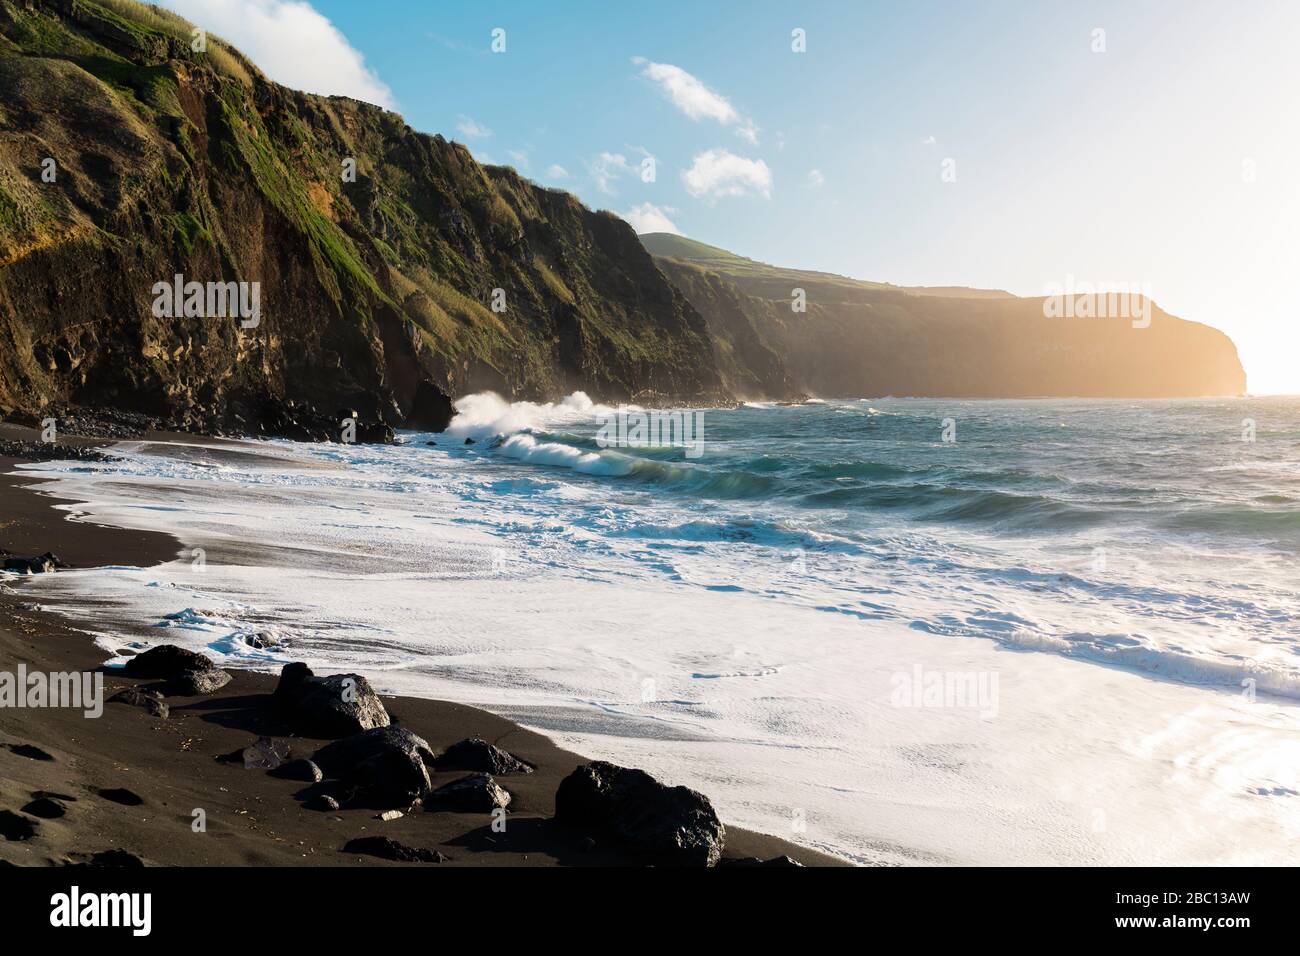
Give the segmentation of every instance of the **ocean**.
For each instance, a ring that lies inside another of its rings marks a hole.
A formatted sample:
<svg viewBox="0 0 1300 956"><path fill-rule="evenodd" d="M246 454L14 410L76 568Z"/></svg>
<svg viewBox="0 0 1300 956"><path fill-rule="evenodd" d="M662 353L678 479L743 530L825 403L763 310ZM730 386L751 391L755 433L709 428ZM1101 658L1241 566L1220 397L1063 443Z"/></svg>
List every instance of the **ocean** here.
<svg viewBox="0 0 1300 956"><path fill-rule="evenodd" d="M173 532L188 545L186 556L160 568L109 567L32 578L33 598L82 621L107 652L166 641L204 649L227 665L277 669L287 659L367 674L382 690L456 700L499 712L590 756L633 765L710 795L724 820L790 838L864 864L1294 863L1300 828L1300 577L1300 398L981 401L881 398L698 410L691 442L659 447L607 447L600 430L616 412L577 394L550 406L469 395L446 434L401 433L399 446L256 442L244 456L216 456L198 448L127 443L117 464L44 463L22 469L55 479L45 490L79 502L76 519ZM255 647L250 635L270 635L278 646Z"/></svg>

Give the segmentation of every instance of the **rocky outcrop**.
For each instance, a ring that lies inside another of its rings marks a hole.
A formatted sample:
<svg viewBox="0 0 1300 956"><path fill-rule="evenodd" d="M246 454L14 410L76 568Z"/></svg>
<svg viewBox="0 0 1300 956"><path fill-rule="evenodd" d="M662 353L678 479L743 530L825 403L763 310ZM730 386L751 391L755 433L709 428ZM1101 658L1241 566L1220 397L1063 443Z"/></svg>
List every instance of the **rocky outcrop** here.
<svg viewBox="0 0 1300 956"><path fill-rule="evenodd" d="M665 786L643 771L597 761L582 765L562 781L556 795L556 820L588 836L606 837L655 865L713 866L720 858L725 844L725 830L706 796L687 788Z"/></svg>
<svg viewBox="0 0 1300 956"><path fill-rule="evenodd" d="M503 775L515 773L532 773L533 767L509 753L479 738L469 738L453 744L438 759L437 764L438 770L454 770L473 771L496 775Z"/></svg>
<svg viewBox="0 0 1300 956"><path fill-rule="evenodd" d="M426 740L413 733L397 726L386 726L362 732L327 745L316 752L312 759L328 778L340 781L352 792L353 799L380 809L407 809L427 795L432 790L427 766L437 758Z"/></svg>
<svg viewBox="0 0 1300 956"><path fill-rule="evenodd" d="M205 655L174 645L165 644L157 646L127 659L123 669L124 673L131 677L171 679L187 672L200 671L209 671L215 669L215 663Z"/></svg>
<svg viewBox="0 0 1300 956"><path fill-rule="evenodd" d="M446 861L447 857L439 851L409 846L387 837L371 836L352 839L342 848L342 852L374 856L383 859L398 862L440 863Z"/></svg>
<svg viewBox="0 0 1300 956"><path fill-rule="evenodd" d="M116 702L141 708L154 717L165 719L169 716L170 710L169 706L156 691L151 691L135 687L129 687L118 692L109 698L109 702Z"/></svg>
<svg viewBox="0 0 1300 956"><path fill-rule="evenodd" d="M304 662L294 662L284 666L273 697L283 715L301 734L328 738L345 737L365 731L389 726L390 719L382 703L367 680L358 674L340 674L318 678Z"/></svg>
<svg viewBox="0 0 1300 956"><path fill-rule="evenodd" d="M424 807L431 809L443 809L457 812L486 813L509 806L512 797L486 773L474 773L438 788L424 798Z"/></svg>
<svg viewBox="0 0 1300 956"><path fill-rule="evenodd" d="M664 271L708 320L724 378L741 397L783 399L792 389L829 397L904 396L991 398L1036 397L1113 397L1146 398L1244 394L1245 375L1232 340L1216 329L1170 315L1137 294L1128 302L1106 300L1110 318L1052 317L1054 303L993 291L952 288L906 288L765 264L677 236L651 233L640 238ZM1126 306L1141 317L1117 315L1114 306ZM802 312L794 308L796 290L802 294ZM1083 309L1061 310L1077 316Z"/></svg>
<svg viewBox="0 0 1300 956"><path fill-rule="evenodd" d="M663 276L622 219L588 209L570 194L537 186L510 169L480 165L462 145L415 131L397 115L353 99L302 94L270 82L237 52L211 36L207 52L192 52L189 24L172 15L85 0L0 0L0 401L0 418L42 415L53 409L113 408L140 415L157 425L204 431L339 439L338 409L356 410L360 432L373 438L404 422L430 429L445 421L450 397L489 388L512 398L554 398L579 388L607 401L661 396L708 401L724 396L703 319Z"/></svg>
<svg viewBox="0 0 1300 956"><path fill-rule="evenodd" d="M36 556L14 556L4 551L0 551L0 556L3 556L3 570L7 572L26 574L51 573L59 569L68 567L57 556L50 552Z"/></svg>

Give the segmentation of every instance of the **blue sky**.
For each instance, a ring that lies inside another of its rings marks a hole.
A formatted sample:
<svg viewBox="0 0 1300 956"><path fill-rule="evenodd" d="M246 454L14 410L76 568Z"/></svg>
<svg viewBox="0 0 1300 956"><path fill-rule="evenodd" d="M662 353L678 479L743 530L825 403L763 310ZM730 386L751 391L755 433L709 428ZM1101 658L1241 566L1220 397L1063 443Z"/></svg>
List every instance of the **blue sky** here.
<svg viewBox="0 0 1300 956"><path fill-rule="evenodd" d="M465 142L481 159L512 165L539 182L571 189L592 207L614 210L636 224L666 220L682 233L761 260L904 284L971 285L1034 295L1067 282L1142 283L1167 311L1223 328L1237 340L1254 392L1300 392L1300 311L1291 287L1300 265L1300 2L1123 2L731 2L445 2L325 0L166 0L168 5L245 48L274 79L315 91L351 93L396 108L413 127ZM655 159L655 181L643 183L639 166L647 154ZM793 29L806 31L806 53L790 49ZM505 53L490 51L494 28L505 29Z"/></svg>

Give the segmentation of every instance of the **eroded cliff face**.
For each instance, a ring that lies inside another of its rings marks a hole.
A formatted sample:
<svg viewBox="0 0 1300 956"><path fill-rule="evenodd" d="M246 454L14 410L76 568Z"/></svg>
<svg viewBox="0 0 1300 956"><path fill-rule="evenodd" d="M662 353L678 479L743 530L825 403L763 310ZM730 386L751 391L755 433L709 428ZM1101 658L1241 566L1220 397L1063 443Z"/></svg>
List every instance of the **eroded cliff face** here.
<svg viewBox="0 0 1300 956"><path fill-rule="evenodd" d="M395 114L350 99L301 94L268 81L243 57L212 37L205 52L193 52L189 25L169 14L116 0L0 0L0 412L34 414L71 405L129 409L187 429L312 435L349 409L371 424L430 424L445 416L448 397L488 387L512 398L547 399L581 388L605 400L712 402L726 397L703 320L657 268L628 225L610 214L592 212L567 193L539 188L508 169L480 166L461 145L415 132ZM257 283L260 313L255 325L236 316L158 316L155 284L184 281Z"/></svg>
<svg viewBox="0 0 1300 956"><path fill-rule="evenodd" d="M781 398L789 386L817 395L845 397L880 395L990 398L1033 397L1121 397L1142 398L1239 395L1246 391L1246 377L1231 339L1217 329L1171 316L1143 297L1117 303L1131 314L1120 315L1099 295L1093 305L1113 311L1109 317L1048 317L1042 298L1019 298L1005 293L957 289L907 289L826 274L770 266L680 237L652 234L641 238L664 270L713 324L718 303L726 301L732 326L780 357L787 379L771 370L751 381L767 384L766 397ZM803 289L807 311L792 311L793 289ZM722 372L728 374L726 359L718 359Z"/></svg>

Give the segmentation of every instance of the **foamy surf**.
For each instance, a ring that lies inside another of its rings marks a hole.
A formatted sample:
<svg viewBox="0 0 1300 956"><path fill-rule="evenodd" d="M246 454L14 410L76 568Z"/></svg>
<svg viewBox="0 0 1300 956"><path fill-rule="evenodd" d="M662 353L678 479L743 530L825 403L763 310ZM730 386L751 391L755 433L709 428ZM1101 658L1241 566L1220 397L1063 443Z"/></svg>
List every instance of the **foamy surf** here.
<svg viewBox="0 0 1300 956"><path fill-rule="evenodd" d="M1294 802L1272 796L1297 787L1296 590L1283 555L1291 540L1232 529L1171 531L1171 520L1225 513L1280 487L1277 468L1240 467L1210 486L1201 477L1231 451L1245 464L1271 463L1279 448L1237 450L1205 439L1217 417L1289 417L1294 409L1179 403L1137 405L1130 423L1109 404L1106 433L1095 431L1095 404L886 401L706 412L707 453L695 462L672 450L598 449L591 438L603 408L585 398L515 407L494 396L472 396L439 446L356 447L267 444L267 460L222 466L126 449L126 461L89 471L33 466L95 521L170 531L209 556L202 572L186 560L148 571L120 568L61 573L30 582L44 603L84 617L108 649L165 640L204 648L231 666L277 667L284 654L247 639L268 628L313 667L362 670L386 690L472 702L511 716L590 756L622 761L709 793L727 818L866 862L1284 862L1299 823ZM983 690L984 700L926 702L930 680ZM85 596L144 627L123 635L86 610ZM940 422L958 417L957 446L942 444ZM1153 413L1168 455L1149 456Z"/></svg>

